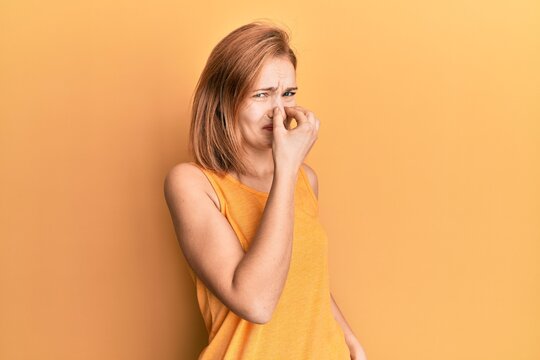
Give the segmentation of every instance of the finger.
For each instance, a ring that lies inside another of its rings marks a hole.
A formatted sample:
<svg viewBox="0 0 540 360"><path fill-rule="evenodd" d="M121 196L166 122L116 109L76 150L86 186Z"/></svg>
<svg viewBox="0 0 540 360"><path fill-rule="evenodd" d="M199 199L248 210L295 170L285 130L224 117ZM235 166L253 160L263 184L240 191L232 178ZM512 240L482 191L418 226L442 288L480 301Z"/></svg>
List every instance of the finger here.
<svg viewBox="0 0 540 360"><path fill-rule="evenodd" d="M284 107L285 112L285 116L286 116L284 121L285 127L289 130L291 129L291 125L292 121L295 117L291 114L292 113L287 111L287 107Z"/></svg>
<svg viewBox="0 0 540 360"><path fill-rule="evenodd" d="M308 121L306 114L301 110L296 107L285 107L285 112L290 116L295 118L299 126L302 122L303 123Z"/></svg>
<svg viewBox="0 0 540 360"><path fill-rule="evenodd" d="M320 122L317 118L315 121L316 130L319 131L320 126Z"/></svg>
<svg viewBox="0 0 540 360"><path fill-rule="evenodd" d="M291 129L291 123L294 118L294 117L289 114L288 115L286 110L285 113L286 116L283 122L286 128L289 130Z"/></svg>
<svg viewBox="0 0 540 360"><path fill-rule="evenodd" d="M274 130L278 129L279 128L283 128L284 124L283 118L284 116L279 108L280 107L275 106L273 110L273 119L272 117L273 122L273 126Z"/></svg>
<svg viewBox="0 0 540 360"><path fill-rule="evenodd" d="M309 120L313 120L314 121L316 120L313 112L301 106L297 106L299 105L295 106L295 107L304 113Z"/></svg>
<svg viewBox="0 0 540 360"><path fill-rule="evenodd" d="M309 112L309 110L307 110L307 109L297 105L293 106L291 106L287 108L293 109L302 113L303 113L306 117Z"/></svg>
<svg viewBox="0 0 540 360"><path fill-rule="evenodd" d="M305 108L301 106L297 105L295 106L293 106L303 112L307 117L308 114L309 112L310 111Z"/></svg>
<svg viewBox="0 0 540 360"><path fill-rule="evenodd" d="M314 113L311 111L301 106L296 105L298 106L294 106L305 114L307 119L314 124L317 130L318 131L320 124L320 123L319 119L316 118Z"/></svg>

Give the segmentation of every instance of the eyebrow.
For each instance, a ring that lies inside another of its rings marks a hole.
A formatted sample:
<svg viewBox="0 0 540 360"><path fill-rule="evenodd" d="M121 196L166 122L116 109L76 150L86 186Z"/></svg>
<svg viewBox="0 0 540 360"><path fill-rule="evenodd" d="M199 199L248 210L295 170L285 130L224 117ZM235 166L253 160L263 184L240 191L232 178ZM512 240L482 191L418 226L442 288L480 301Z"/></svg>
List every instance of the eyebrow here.
<svg viewBox="0 0 540 360"><path fill-rule="evenodd" d="M263 88L255 90L253 92L265 90L263 91L275 91L278 89L275 87L266 87L268 88ZM297 87L290 87L286 89L284 90L286 91L296 90L299 88Z"/></svg>

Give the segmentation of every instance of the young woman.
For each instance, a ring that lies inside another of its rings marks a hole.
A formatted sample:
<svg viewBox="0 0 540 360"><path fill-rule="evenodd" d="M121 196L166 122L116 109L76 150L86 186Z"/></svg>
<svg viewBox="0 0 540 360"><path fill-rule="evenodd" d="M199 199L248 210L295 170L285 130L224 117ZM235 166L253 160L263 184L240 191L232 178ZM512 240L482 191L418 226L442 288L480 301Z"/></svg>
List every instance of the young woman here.
<svg viewBox="0 0 540 360"><path fill-rule="evenodd" d="M315 171L303 161L317 139L320 123L314 113L296 104L296 55L289 46L289 34L269 22L258 21L240 27L229 34L214 48L199 79L193 100L189 149L195 160L175 165L165 179L164 192L180 245L196 288L198 302L209 336L209 343L200 354L199 359L333 359L366 359L363 350L330 294L327 257L327 236L318 218L317 177Z"/></svg>

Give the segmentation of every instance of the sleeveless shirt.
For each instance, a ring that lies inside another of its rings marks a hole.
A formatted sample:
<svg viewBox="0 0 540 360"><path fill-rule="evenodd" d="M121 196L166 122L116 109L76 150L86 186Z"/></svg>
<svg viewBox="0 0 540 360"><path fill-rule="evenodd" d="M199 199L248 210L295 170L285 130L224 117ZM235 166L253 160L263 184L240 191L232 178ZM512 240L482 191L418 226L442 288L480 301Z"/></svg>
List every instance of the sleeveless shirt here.
<svg viewBox="0 0 540 360"><path fill-rule="evenodd" d="M205 285L188 264L188 270L196 288L197 300L208 334L208 344L199 355L198 360L237 359L250 360L350 360L350 354L344 338L344 333L332 313L328 269L328 248L327 235L319 219L318 202L304 169L301 165L295 186L294 199L294 218L292 251L289 270L283 290L270 321L264 324L253 323L239 316L227 308ZM220 212L227 219L237 236L243 250L247 251L259 225L269 194L252 188L242 183L229 173L219 177L218 173L191 162L204 172L220 201Z"/></svg>

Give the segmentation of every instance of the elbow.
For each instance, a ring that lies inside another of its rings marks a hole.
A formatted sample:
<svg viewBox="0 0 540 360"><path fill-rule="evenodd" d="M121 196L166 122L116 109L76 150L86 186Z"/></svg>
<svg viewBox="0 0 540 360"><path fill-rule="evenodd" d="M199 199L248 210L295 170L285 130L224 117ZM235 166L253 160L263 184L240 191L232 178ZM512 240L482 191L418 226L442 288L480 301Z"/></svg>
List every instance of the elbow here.
<svg viewBox="0 0 540 360"><path fill-rule="evenodd" d="M258 324L266 324L272 319L273 313L277 304L273 301L264 297L265 296L258 291L243 291L237 287L233 278L233 287L236 292L236 298L238 299L237 308L238 310L237 315L250 322Z"/></svg>
<svg viewBox="0 0 540 360"><path fill-rule="evenodd" d="M247 320L253 323L260 324L262 325L267 323L272 319L273 311L268 309L268 307L260 306L255 306L249 313L245 320Z"/></svg>
<svg viewBox="0 0 540 360"><path fill-rule="evenodd" d="M256 299L257 300L252 300L244 304L249 304L249 306L244 306L241 312L237 314L242 318L250 322L263 325L269 322L272 318L274 310L274 306L272 306L266 303L262 303Z"/></svg>

